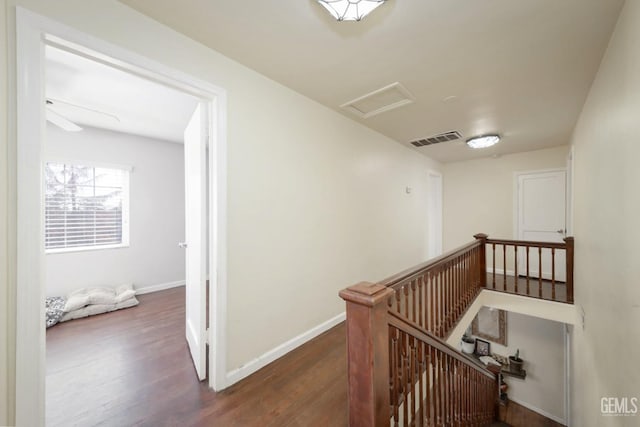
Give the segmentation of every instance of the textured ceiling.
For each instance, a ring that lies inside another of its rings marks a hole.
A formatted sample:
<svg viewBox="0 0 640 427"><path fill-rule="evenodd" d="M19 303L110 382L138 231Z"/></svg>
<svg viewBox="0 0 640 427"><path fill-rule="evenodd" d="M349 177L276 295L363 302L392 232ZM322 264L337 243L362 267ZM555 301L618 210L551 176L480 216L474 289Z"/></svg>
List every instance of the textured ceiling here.
<svg viewBox="0 0 640 427"><path fill-rule="evenodd" d="M414 149L440 161L445 162L538 149L567 143L618 16L623 0L390 0L362 22L335 22L325 10L313 0L241 0L120 0L126 4L249 67L408 146L409 141L452 130L459 130L464 137L496 132L504 136L501 144L486 150L471 150L461 141ZM359 118L340 108L341 104L394 82L401 82L415 99L414 103L365 119Z"/></svg>

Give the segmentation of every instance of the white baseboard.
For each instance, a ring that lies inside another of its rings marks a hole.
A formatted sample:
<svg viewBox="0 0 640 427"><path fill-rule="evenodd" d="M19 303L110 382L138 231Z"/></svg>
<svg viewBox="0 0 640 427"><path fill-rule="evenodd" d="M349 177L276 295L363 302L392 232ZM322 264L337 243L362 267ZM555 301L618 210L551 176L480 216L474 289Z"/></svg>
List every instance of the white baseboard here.
<svg viewBox="0 0 640 427"><path fill-rule="evenodd" d="M344 312L305 332L278 346L238 368L227 373L227 384L229 386L243 379L293 350L298 347L314 338L345 320L346 315Z"/></svg>
<svg viewBox="0 0 640 427"><path fill-rule="evenodd" d="M539 414L566 426L566 421L564 418L558 417L536 407L528 403L512 398L510 395L508 399L518 404Z"/></svg>
<svg viewBox="0 0 640 427"><path fill-rule="evenodd" d="M181 281L177 281L159 284L146 286L135 289L136 295L140 295L155 292L173 288L186 285L184 280L179 280Z"/></svg>
<svg viewBox="0 0 640 427"><path fill-rule="evenodd" d="M495 271L496 275L504 275L504 269L500 268L496 268ZM507 270L506 273L509 276L515 276L515 271L513 270ZM487 267L487 273L492 273L493 271L494 270L490 267Z"/></svg>

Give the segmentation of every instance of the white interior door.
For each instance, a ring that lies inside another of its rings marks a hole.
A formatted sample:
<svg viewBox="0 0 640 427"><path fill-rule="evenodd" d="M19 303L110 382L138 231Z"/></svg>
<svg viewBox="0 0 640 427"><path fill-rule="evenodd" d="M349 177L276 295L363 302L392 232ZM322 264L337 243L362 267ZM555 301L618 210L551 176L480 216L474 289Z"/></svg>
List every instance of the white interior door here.
<svg viewBox="0 0 640 427"><path fill-rule="evenodd" d="M185 249L186 281L186 337L198 377L202 381L206 376L206 256L207 250L206 207L206 164L207 120L206 107L205 103L200 103L196 109L184 133L185 183L185 206L186 242L182 245Z"/></svg>
<svg viewBox="0 0 640 427"><path fill-rule="evenodd" d="M532 241L557 242L562 243L566 233L566 171L553 171L518 175L518 239ZM555 281L566 281L566 255L564 250L555 250ZM552 276L552 258L550 249L542 249L542 278L551 280ZM529 266L530 276L539 277L539 265L540 261L537 250L531 248L529 255ZM519 271L525 273L526 267L525 254L520 250Z"/></svg>
<svg viewBox="0 0 640 427"><path fill-rule="evenodd" d="M428 259L433 258L442 254L442 216L443 204L442 175L434 172L429 172L428 179L428 232Z"/></svg>

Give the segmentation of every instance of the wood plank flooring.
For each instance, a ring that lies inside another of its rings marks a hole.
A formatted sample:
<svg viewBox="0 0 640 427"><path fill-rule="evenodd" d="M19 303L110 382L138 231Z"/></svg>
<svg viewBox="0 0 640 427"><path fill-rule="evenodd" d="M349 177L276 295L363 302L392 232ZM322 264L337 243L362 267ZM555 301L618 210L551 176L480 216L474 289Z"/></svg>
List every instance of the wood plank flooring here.
<svg viewBox="0 0 640 427"><path fill-rule="evenodd" d="M553 297L552 286L552 282L548 280L544 280L540 281L536 278L529 278L529 292L527 295L527 278L522 276L517 277L518 288L516 293L515 287L516 283L516 278L512 275L505 275L501 273L496 273L495 276L491 273L487 273L487 289L538 298L539 294L539 287L542 286L542 299L560 302L566 302L566 286L564 282L555 282L555 298Z"/></svg>
<svg viewBox="0 0 640 427"><path fill-rule="evenodd" d="M343 323L223 392L215 393L197 381L184 338L184 287L160 292L139 296L140 305L130 309L56 325L47 331L47 366L46 419L48 427L65 426L322 426L343 426L347 424L345 329Z"/></svg>
<svg viewBox="0 0 640 427"><path fill-rule="evenodd" d="M47 331L46 423L50 427L91 426L120 427L137 426L170 427L209 426L347 426L347 386L345 328L342 323L225 391L216 393L197 380L184 337L184 287L139 296L140 305L132 308L57 325ZM503 420L514 426L558 426L537 414L510 402Z"/></svg>

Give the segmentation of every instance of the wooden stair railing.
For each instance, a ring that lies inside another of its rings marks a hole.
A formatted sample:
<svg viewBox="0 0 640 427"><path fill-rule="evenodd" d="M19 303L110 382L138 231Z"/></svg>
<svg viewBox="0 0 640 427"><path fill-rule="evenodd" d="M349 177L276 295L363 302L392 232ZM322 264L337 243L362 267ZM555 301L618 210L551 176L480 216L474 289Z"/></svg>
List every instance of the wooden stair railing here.
<svg viewBox="0 0 640 427"><path fill-rule="evenodd" d="M564 243L552 243L489 239L486 234L477 234L474 241L457 249L393 276L376 284L364 282L343 290L339 294L346 302L347 331L349 426L416 426L447 425L480 426L488 424L497 416L496 406L498 387L496 375L443 342L483 288L487 289L573 303L573 237L566 238ZM556 276L556 254L564 250L566 266L565 301L557 297L556 286L560 282ZM530 270L531 248L538 253L538 259L543 259L542 249L550 249L551 277L544 277L542 263L538 263L538 275ZM497 286L497 262L496 247L502 247L503 287ZM508 263L507 247L514 247L513 264ZM507 272L509 265L515 267L509 288ZM491 254L491 270L487 273L488 258ZM538 281L538 287L532 286L532 275ZM524 248L522 258L518 258L518 248ZM518 270L519 263L525 263L526 267Z"/></svg>
<svg viewBox="0 0 640 427"><path fill-rule="evenodd" d="M482 425L496 416L497 380L495 376L446 344L442 339L449 333L486 283L485 264L486 235L477 235L476 241L389 278L377 284L361 283L341 291L340 295L347 303L347 327L349 422L351 426L426 425L442 425L456 420L463 425Z"/></svg>
<svg viewBox="0 0 640 427"><path fill-rule="evenodd" d="M484 426L495 420L497 413L498 384L496 375L476 363L470 357L458 352L443 341L389 309L387 300L393 297L394 289L382 285L364 282L340 291L340 296L346 301L347 312L348 400L350 426L441 426L445 425Z"/></svg>
<svg viewBox="0 0 640 427"><path fill-rule="evenodd" d="M462 426L484 426L496 420L497 414L498 383L496 375L470 357L458 352L433 335L424 332L393 313L389 315L390 378L391 426L429 426L433 425Z"/></svg>
<svg viewBox="0 0 640 427"><path fill-rule="evenodd" d="M574 300L574 285L573 281L574 263L574 237L565 237L562 242L543 242L484 238L486 255L490 260L486 285L487 289L541 299L573 304Z"/></svg>
<svg viewBox="0 0 640 427"><path fill-rule="evenodd" d="M486 235L478 234L475 241L379 282L381 285L391 288L395 291L393 298L389 300L389 310L418 325L422 330L427 331L440 338L446 337L480 292L486 285L486 274L481 273L485 268L486 257L485 250Z"/></svg>

